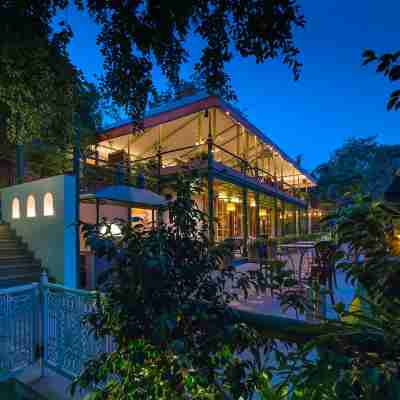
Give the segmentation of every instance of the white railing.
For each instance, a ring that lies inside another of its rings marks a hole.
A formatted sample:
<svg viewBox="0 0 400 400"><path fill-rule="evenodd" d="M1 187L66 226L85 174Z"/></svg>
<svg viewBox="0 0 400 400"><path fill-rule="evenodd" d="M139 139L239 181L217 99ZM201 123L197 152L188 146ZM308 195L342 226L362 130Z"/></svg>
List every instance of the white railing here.
<svg viewBox="0 0 400 400"><path fill-rule="evenodd" d="M44 308L43 330L44 334L44 365L70 378L74 378L80 373L86 362L100 354L111 351L113 347L112 342L109 338L104 338L96 339L89 324L84 322L84 317L88 314L94 311L95 301L95 292L91 292L67 288L57 285L46 283L42 285L43 290Z"/></svg>
<svg viewBox="0 0 400 400"><path fill-rule="evenodd" d="M39 293L39 284L31 284L13 288L0 290L0 380L4 380L25 368L34 363L39 346L39 305L38 301Z"/></svg>
<svg viewBox="0 0 400 400"><path fill-rule="evenodd" d="M69 378L74 378L81 372L86 362L100 354L114 350L113 341L109 338L96 339L89 325L83 322L84 317L95 308L95 292L71 289L60 285L51 284L47 282L47 277L44 273L41 283L0 290L0 381L7 379L41 359L42 373L44 373L44 367L51 369Z"/></svg>

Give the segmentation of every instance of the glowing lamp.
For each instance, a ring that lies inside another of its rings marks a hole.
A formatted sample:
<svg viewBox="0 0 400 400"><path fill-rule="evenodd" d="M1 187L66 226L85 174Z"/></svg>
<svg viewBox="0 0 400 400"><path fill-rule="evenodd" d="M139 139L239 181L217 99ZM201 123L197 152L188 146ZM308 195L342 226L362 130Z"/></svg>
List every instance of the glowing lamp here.
<svg viewBox="0 0 400 400"><path fill-rule="evenodd" d="M100 228L100 234L102 235L117 236L121 236L122 234L122 232L120 226L117 224L113 223L109 226L109 230L107 225L102 225Z"/></svg>
<svg viewBox="0 0 400 400"><path fill-rule="evenodd" d="M235 210L236 208L234 203L228 203L227 207L227 211L230 212L236 211Z"/></svg>

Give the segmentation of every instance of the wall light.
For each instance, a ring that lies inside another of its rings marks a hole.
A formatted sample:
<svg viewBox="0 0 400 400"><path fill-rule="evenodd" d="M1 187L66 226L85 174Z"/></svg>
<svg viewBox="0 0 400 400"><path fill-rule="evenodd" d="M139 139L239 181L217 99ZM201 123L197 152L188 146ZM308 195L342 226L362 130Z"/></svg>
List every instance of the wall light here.
<svg viewBox="0 0 400 400"><path fill-rule="evenodd" d="M36 201L34 196L33 195L29 195L27 199L27 217L30 218L36 217Z"/></svg>
<svg viewBox="0 0 400 400"><path fill-rule="evenodd" d="M21 216L20 205L20 201L17 197L13 199L12 204L12 219L19 219Z"/></svg>
<svg viewBox="0 0 400 400"><path fill-rule="evenodd" d="M52 194L53 193L46 193L43 200L43 212L44 216L53 216L55 212L54 211L54 198Z"/></svg>
<svg viewBox="0 0 400 400"><path fill-rule="evenodd" d="M114 223L113 223L109 225L103 225L101 226L99 231L101 235L108 236L120 236L122 235L122 231L119 225Z"/></svg>

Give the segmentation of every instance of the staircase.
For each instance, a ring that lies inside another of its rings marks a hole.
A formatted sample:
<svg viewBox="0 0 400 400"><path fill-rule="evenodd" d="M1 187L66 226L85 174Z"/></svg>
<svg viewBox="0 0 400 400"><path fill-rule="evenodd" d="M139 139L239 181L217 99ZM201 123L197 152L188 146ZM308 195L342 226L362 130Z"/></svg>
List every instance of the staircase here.
<svg viewBox="0 0 400 400"><path fill-rule="evenodd" d="M39 262L34 258L33 254L9 226L8 224L0 223L0 289L35 282L39 282L41 267Z"/></svg>

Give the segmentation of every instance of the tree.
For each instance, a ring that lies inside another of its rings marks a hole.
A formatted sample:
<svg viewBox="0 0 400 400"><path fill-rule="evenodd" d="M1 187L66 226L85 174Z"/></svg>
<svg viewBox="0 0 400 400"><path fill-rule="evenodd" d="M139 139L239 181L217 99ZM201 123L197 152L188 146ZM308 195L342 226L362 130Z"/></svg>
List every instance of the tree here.
<svg viewBox="0 0 400 400"><path fill-rule="evenodd" d="M377 65L376 70L378 73L382 73L386 77L392 82L400 81L400 51L395 52L391 53L386 53L380 56L379 56L372 50L366 50L362 55L364 59L363 65L366 65L370 63L374 63ZM387 105L387 109L396 111L400 109L400 90L396 90L391 93Z"/></svg>
<svg viewBox="0 0 400 400"><path fill-rule="evenodd" d="M287 360L277 372L286 377L282 384L294 393L290 399L365 400L383 398L390 400L398 399L400 394L399 374L400 370L400 306L400 293L399 289L400 273L400 240L396 238L392 223L395 214L382 203L375 201L368 195L356 193L349 197L346 207L341 207L328 217L335 222L339 248L343 245L356 253L365 256L361 258L344 257L336 267L345 271L349 280L359 287L359 307L354 306L347 310L342 303L336 306L339 319L327 323L328 331L316 339L298 347L298 351L292 352Z"/></svg>
<svg viewBox="0 0 400 400"><path fill-rule="evenodd" d="M53 143L64 143L71 137L72 127L72 117L74 110L74 88L78 78L78 73L68 59L66 48L72 32L64 25L59 32L55 32L50 28L51 21L59 7L65 6L65 0L46 1L31 1L28 7L25 2L15 1L5 1L0 4L0 129L2 136L6 136L9 142L18 144L29 143L34 139L39 139Z"/></svg>
<svg viewBox="0 0 400 400"><path fill-rule="evenodd" d="M266 351L275 349L275 342L246 325L237 323L234 312L228 305L238 295L228 287L244 290L272 288L283 293L288 284L295 282L290 272L281 270L281 261L274 261L273 270L265 268L255 272L241 272L230 266L223 267L222 260L227 251L224 245L211 246L207 238L207 216L197 208L192 196L202 191L201 179L181 178L174 187L178 197L168 207L170 221L157 227L143 226L134 227L121 221L122 235L118 238L111 236L111 229L99 235L99 227L86 225L84 229L87 240L98 256L108 258L112 267L103 275L102 294L98 296L95 310L87 319L99 337L112 336L115 340L116 347L113 352L102 355L88 363L76 383L85 388L91 388L93 383L100 382L108 383L92 393L92 399L199 399L250 399L259 386L257 377L266 367L262 360ZM254 360L246 358L246 354L253 354Z"/></svg>
<svg viewBox="0 0 400 400"><path fill-rule="evenodd" d="M377 143L375 137L357 138L348 139L343 146L334 152L329 161L318 166L313 173L317 177L318 183L317 193L322 200L333 201L341 200L346 192L352 192L356 189L360 189L365 194L369 193L376 198L381 197L385 189L390 183L396 168L396 163L400 158L400 146L396 145L381 145Z"/></svg>
<svg viewBox="0 0 400 400"><path fill-rule="evenodd" d="M154 87L152 77L153 66L157 65L173 85L179 81L179 66L186 61L189 54L185 47L185 41L190 33L194 33L205 44L195 69L205 80L206 88L211 92L220 91L229 101L233 96L230 78L223 67L233 58L232 47L243 57L254 56L259 63L282 55L283 61L293 70L295 78L299 77L300 64L297 58L299 51L295 46L293 40L293 31L295 27L304 27L305 20L295 0L284 0L272 1L258 0L247 2L236 0L228 2L219 0L190 0L183 2L160 2L139 0L135 2L111 2L89 1L87 7L90 13L101 26L101 32L97 40L105 57L103 87L108 95L138 121L143 115L149 95ZM84 2L80 1L82 9Z"/></svg>
<svg viewBox="0 0 400 400"><path fill-rule="evenodd" d="M223 67L233 58L233 47L241 57L254 56L258 63L280 56L298 79L301 65L297 58L299 51L294 44L293 31L295 27L304 27L305 20L295 0L280 0L274 1L256 0L251 2L211 0L190 0L183 2L160 2L140 0L133 2L115 1L111 2L74 0L81 10L86 9L94 20L100 25L101 31L97 39L105 59L102 83L103 93L127 111L137 122L142 118L149 97L154 89L152 75L153 67L158 66L173 85L178 83L180 65L187 60L189 53L185 47L186 38L192 33L199 37L204 46L200 59L194 68L204 79L207 89L211 92L219 91L229 100L234 96L229 77ZM28 8L25 3L15 0L9 0L1 4L1 52L6 55L0 79L0 96L10 137L19 140L20 132L29 131L28 137L32 138L33 132L48 132L52 127L50 122L61 121L67 128L70 124L70 108L64 107L72 102L69 83L73 71L67 60L66 45L72 34L70 27L63 25L60 32L54 33L50 24L57 11L68 6L73 0L57 0L33 1ZM50 114L50 119L43 128L45 116ZM59 97L60 92L64 93L64 98ZM37 104L43 104L38 110Z"/></svg>

